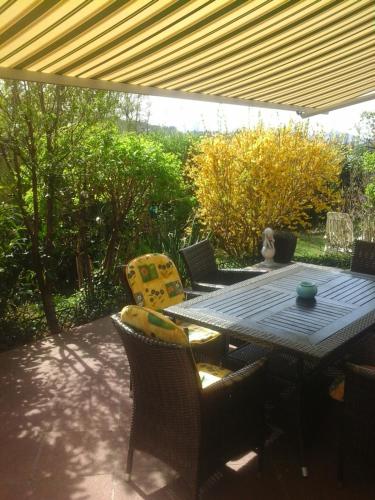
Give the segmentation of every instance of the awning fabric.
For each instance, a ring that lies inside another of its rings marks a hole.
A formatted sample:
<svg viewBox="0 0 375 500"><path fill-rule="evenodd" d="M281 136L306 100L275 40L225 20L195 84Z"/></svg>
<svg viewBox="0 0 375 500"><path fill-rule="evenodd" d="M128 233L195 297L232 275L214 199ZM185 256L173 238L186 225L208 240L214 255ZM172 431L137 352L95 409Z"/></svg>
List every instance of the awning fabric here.
<svg viewBox="0 0 375 500"><path fill-rule="evenodd" d="M181 97L294 110L306 116L375 98L375 0L94 0L0 0L0 78L24 79L148 94Z"/></svg>

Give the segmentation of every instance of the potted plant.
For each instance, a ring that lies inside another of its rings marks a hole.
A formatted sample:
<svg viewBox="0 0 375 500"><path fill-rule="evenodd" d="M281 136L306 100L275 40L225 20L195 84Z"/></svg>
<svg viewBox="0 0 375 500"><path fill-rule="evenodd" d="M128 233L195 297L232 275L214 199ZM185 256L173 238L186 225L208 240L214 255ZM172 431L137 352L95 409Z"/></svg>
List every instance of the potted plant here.
<svg viewBox="0 0 375 500"><path fill-rule="evenodd" d="M297 240L297 236L290 231L284 230L277 230L274 232L275 246L276 253L275 251L274 261L278 263L287 263L291 261L293 257L296 248Z"/></svg>

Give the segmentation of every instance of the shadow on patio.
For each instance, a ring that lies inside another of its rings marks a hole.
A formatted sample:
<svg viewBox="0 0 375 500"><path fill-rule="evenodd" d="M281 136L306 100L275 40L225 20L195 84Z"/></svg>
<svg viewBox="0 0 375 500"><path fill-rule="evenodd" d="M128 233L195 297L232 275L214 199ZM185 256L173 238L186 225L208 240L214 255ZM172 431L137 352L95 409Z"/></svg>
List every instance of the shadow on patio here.
<svg viewBox="0 0 375 500"><path fill-rule="evenodd" d="M131 402L128 389L129 369L121 342L108 317L64 334L0 354L0 402L0 500L128 500L144 498L158 500L185 497L173 472L152 457L137 453L135 458L132 483L124 482L124 470L131 414ZM331 423L320 433L321 439L314 443L309 455L310 477L303 480L300 476L294 447L284 435L269 446L263 477L257 478L255 462L251 455L229 465L220 478L202 495L206 499L330 499L373 499L373 480L366 476L359 467L353 467L345 487L339 490L336 480L336 462L333 427Z"/></svg>

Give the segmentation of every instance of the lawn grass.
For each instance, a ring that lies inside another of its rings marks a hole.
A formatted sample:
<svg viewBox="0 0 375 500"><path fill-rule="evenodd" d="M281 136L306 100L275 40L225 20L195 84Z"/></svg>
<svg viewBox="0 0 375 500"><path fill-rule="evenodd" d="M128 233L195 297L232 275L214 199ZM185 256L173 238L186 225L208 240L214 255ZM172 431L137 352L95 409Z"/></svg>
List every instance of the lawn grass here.
<svg viewBox="0 0 375 500"><path fill-rule="evenodd" d="M350 268L351 256L351 252L346 252L324 251L325 245L324 233L315 232L311 233L306 232L298 234L297 245L294 257L295 261L310 263L320 265L332 266L346 269Z"/></svg>
<svg viewBox="0 0 375 500"><path fill-rule="evenodd" d="M298 236L297 245L295 253L295 257L300 257L305 255L309 255L313 257L317 257L322 255L324 251L325 244L324 235L323 233L299 233Z"/></svg>

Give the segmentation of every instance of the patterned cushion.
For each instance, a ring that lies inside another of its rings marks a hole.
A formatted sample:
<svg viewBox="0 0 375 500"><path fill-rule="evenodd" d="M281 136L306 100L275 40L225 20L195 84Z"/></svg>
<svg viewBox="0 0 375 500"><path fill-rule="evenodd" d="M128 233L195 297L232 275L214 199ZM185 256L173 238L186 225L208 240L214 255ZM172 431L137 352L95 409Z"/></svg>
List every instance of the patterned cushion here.
<svg viewBox="0 0 375 500"><path fill-rule="evenodd" d="M231 373L233 373L227 369L219 367L215 365L204 363L198 363L197 366L201 383L203 389L220 380Z"/></svg>
<svg viewBox="0 0 375 500"><path fill-rule="evenodd" d="M340 402L344 402L345 383L345 379L344 375L338 375L332 383L329 389L329 394L331 398ZM369 365L359 365L362 367L370 370L374 370L375 372L375 366Z"/></svg>
<svg viewBox="0 0 375 500"><path fill-rule="evenodd" d="M146 336L167 342L184 345L189 345L189 342L183 328L177 325L164 315L153 310L133 305L128 305L123 308L121 312L121 321L143 332Z"/></svg>
<svg viewBox="0 0 375 500"><path fill-rule="evenodd" d="M182 302L185 298L185 296L178 271L171 259L162 254L147 254L131 260L126 269L126 276L134 298L137 305L152 309L159 310ZM220 333L189 323L177 321L185 330L190 342L194 344L201 344L212 341L220 337Z"/></svg>
<svg viewBox="0 0 375 500"><path fill-rule="evenodd" d="M126 269L126 276L136 304L142 306L154 309L162 309L182 302L185 298L183 288L178 271L173 262L166 255L160 254L147 254L131 260Z"/></svg>
<svg viewBox="0 0 375 500"><path fill-rule="evenodd" d="M188 336L190 343L195 344L203 344L219 338L221 334L212 330L205 328L201 326L190 323L183 321L181 321L176 323L184 329Z"/></svg>

